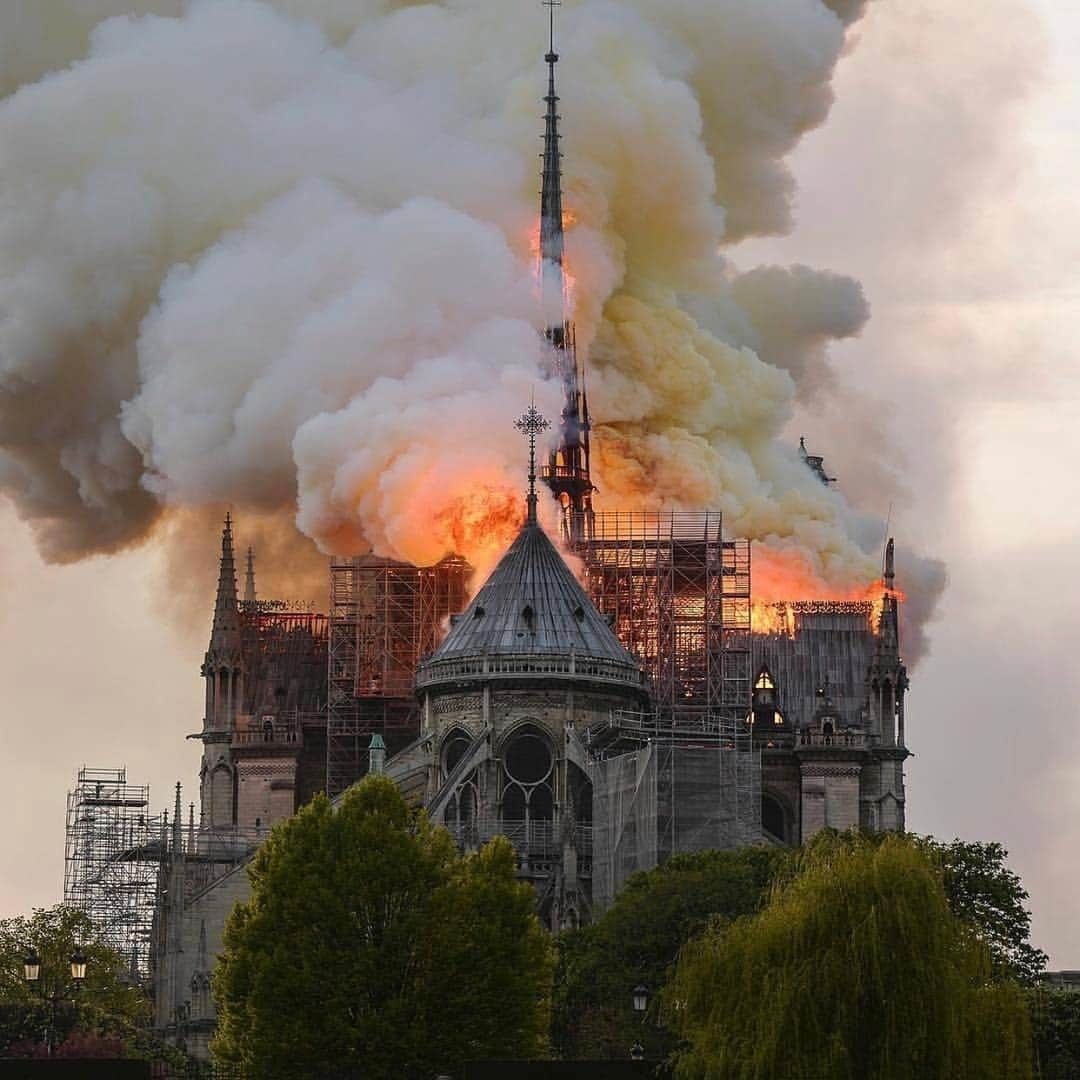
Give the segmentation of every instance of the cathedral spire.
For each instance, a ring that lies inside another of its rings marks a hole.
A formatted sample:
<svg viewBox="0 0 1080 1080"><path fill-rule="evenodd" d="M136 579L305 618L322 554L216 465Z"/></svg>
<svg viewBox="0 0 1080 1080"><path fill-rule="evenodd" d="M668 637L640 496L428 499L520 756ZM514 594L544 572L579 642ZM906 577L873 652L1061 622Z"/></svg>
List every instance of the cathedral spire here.
<svg viewBox="0 0 1080 1080"><path fill-rule="evenodd" d="M899 606L895 588L894 541L890 536L886 544L883 569L883 604L879 626L878 643L879 651L886 655L899 655L899 627L898 622Z"/></svg>
<svg viewBox="0 0 1080 1080"><path fill-rule="evenodd" d="M254 563L255 559L253 548L249 546L247 550L244 601L245 605L254 605L257 600Z"/></svg>
<svg viewBox="0 0 1080 1080"><path fill-rule="evenodd" d="M582 389L583 379L576 351L576 337L573 326L566 315L564 263L564 230L561 181L561 160L558 105L559 99L556 89L555 66L559 58L554 46L554 8L561 5L561 0L542 0L549 9L549 49L545 56L548 69L540 214L540 267L546 338L551 344L554 373L562 382L563 398L557 443L539 472L541 477L559 501L563 512L563 536L570 543L584 540L591 532L592 515L591 498L593 487L590 477L589 419Z"/></svg>
<svg viewBox="0 0 1080 1080"><path fill-rule="evenodd" d="M900 597L895 587L894 542L889 537L884 553L881 609L874 652L869 665L868 678L871 736L880 740L882 745L899 747L905 755L904 698L908 683L907 672L900 653L899 602Z"/></svg>
<svg viewBox="0 0 1080 1080"><path fill-rule="evenodd" d="M542 288L545 316L551 324L553 312L559 311L559 321L548 326L548 336L557 348L563 344L565 332L565 314L563 306L564 279L563 271L564 238L561 181L561 160L557 105L559 100L556 92L555 67L559 57L554 48L554 7L560 5L560 0L542 0L549 9L549 50L544 58L548 66L548 89L545 98L546 105L540 216L540 247Z"/></svg>
<svg viewBox="0 0 1080 1080"><path fill-rule="evenodd" d="M219 568L219 574L211 639L211 648L218 647L239 646L239 625L236 571L234 553L231 514L227 513L222 532L221 552Z"/></svg>

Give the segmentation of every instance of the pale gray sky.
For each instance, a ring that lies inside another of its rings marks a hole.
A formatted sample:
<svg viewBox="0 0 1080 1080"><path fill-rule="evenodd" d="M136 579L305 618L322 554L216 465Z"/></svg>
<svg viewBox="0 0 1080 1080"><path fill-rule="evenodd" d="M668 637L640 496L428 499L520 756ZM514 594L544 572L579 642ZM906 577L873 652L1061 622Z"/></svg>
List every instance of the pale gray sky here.
<svg viewBox="0 0 1080 1080"><path fill-rule="evenodd" d="M1070 713L1080 693L1078 590L1072 564L1080 539L1076 462L1080 453L1080 376L1075 355L1080 296L1076 271L1080 232L1075 118L1080 104L1080 14L1071 6L1008 0L949 4L911 0L873 5L858 47L840 70L834 112L796 153L800 225L791 238L754 245L739 257L802 261L851 273L863 282L873 310L863 337L833 350L843 386L856 387L878 406L866 409L890 434L909 494L892 510L901 576L905 541L946 559L951 580L931 633L932 651L913 674L909 703L908 823L915 831L1003 842L1032 896L1034 939L1058 966L1080 966L1080 934L1074 898L1080 888L1080 757ZM801 416L793 426L812 431L818 453L842 444L826 464L865 496L860 444L842 438L850 413Z"/></svg>
<svg viewBox="0 0 1080 1080"><path fill-rule="evenodd" d="M948 560L950 579L927 658L913 674L909 713L909 825L920 832L1005 842L1032 895L1036 939L1057 966L1080 967L1080 932L1071 901L1080 889L1080 760L1070 715L1080 689L1075 653L1080 628L1072 557L1080 537L1074 463L1080 456L1080 380L1073 352L1080 316L1075 118L1080 106L1080 13L1047 0L960 0L947 6L925 0L878 0L857 32L862 40L840 69L834 114L796 153L799 227L791 238L746 246L734 256L742 267L763 259L804 262L851 274L863 281L874 312L863 337L833 350L846 399L816 404L792 424L792 435L804 430L843 484L876 513L866 426L895 452L909 491L892 509L901 573L905 542ZM187 799L195 793L198 745L183 739L200 725L202 697L198 668L206 635L185 636L164 621L154 598L166 569L154 547L68 567L45 567L26 532L7 509L0 512L0 673L8 782L1 789L0 915L59 900L63 867L64 795L78 767L126 765L133 780L151 783L157 805L171 805L173 781L184 779ZM207 570L212 573L217 537L207 536Z"/></svg>

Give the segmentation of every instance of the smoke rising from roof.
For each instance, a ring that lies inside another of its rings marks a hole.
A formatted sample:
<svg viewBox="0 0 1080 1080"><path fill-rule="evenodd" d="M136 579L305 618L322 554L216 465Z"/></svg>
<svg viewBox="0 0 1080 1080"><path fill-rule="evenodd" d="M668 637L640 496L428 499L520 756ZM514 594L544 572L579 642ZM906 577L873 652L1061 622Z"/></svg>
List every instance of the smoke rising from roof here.
<svg viewBox="0 0 1080 1080"><path fill-rule="evenodd" d="M0 480L50 558L66 561L140 540L169 512L224 501L296 524L327 551L370 545L385 554L426 563L516 512L522 486L522 448L510 425L535 382L538 407L555 416L558 389L536 379L542 359L533 249L543 68L539 6L502 0L418 5L375 0L207 0L147 2L40 0L0 10L0 53L0 203ZM793 184L783 158L829 111L831 75L862 3L813 0L582 0L560 12L562 110L574 315L588 360L598 483L604 508L641 503L722 508L729 529L796 555L809 586L823 593L861 588L877 577L881 527L819 484L780 437L795 402L828 391L827 342L858 333L868 309L855 281L804 267L735 271L719 252L739 238L789 228ZM942 573L926 561L904 586L928 614Z"/></svg>

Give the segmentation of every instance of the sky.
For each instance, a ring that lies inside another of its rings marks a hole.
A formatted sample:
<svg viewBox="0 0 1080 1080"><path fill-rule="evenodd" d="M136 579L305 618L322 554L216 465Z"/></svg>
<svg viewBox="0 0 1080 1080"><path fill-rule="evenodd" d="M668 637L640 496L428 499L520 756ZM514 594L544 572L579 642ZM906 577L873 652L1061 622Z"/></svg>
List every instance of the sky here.
<svg viewBox="0 0 1080 1080"><path fill-rule="evenodd" d="M871 320L858 337L831 347L836 386L801 402L789 435L803 434L860 508L891 518L902 585L905 541L946 560L950 582L930 630L931 650L913 672L908 708L908 826L917 832L1003 842L1031 894L1035 943L1050 952L1052 967L1080 967L1080 931L1070 902L1080 888L1080 752L1071 736L1070 712L1080 693L1075 651L1080 625L1071 557L1080 538L1080 508L1071 497L1080 445L1080 377L1071 351L1080 317L1080 294L1073 272L1080 243L1074 176L1080 164L1073 124L1080 101L1080 14L1045 0L960 0L947 6L925 0L876 1L852 32L858 39L835 79L836 102L825 126L807 136L792 158L798 185L795 230L783 239L747 241L729 254L741 269L764 261L803 262L857 277L871 305ZM130 780L150 783L156 806L171 806L174 782L184 781L186 802L197 795L198 744L184 738L201 726L202 687L198 671L209 625L218 536L208 529L191 569L182 574L156 544L67 566L44 565L25 527L8 506L0 510L0 679L7 781L0 792L0 916L56 902L62 893L64 798L78 768L127 766ZM200 630L162 606L162 584L181 595L202 594L206 613ZM903 493L881 506L875 481L885 472L901 475Z"/></svg>
<svg viewBox="0 0 1080 1080"><path fill-rule="evenodd" d="M799 184L798 226L789 238L747 245L743 259L805 260L853 274L864 284L873 311L863 335L831 350L843 386L866 395L862 407L889 436L908 493L891 508L900 580L905 540L918 542L947 561L950 581L930 634L930 655L914 670L908 700L908 828L937 836L1000 841L1031 894L1034 940L1058 967L1080 967L1080 932L1074 902L1080 875L1074 856L1080 836L1080 758L1069 715L1080 688L1075 652L1080 620L1072 561L1080 539L1075 462L1080 451L1080 378L1074 354L1080 295L1074 267L1080 231L1075 183L1080 16L1068 6L1048 2L938 5L912 0L902 5L875 5L859 31L863 38L838 73L834 111L794 154ZM833 474L872 493L860 443L830 453L847 416L809 407L792 425L806 429ZM940 65L942 56L963 57L960 65Z"/></svg>

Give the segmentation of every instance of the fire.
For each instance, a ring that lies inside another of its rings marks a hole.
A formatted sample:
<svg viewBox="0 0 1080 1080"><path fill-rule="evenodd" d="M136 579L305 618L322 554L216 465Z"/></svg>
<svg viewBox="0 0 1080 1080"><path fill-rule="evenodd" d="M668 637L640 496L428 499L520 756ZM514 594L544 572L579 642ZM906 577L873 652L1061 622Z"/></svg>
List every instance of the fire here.
<svg viewBox="0 0 1080 1080"><path fill-rule="evenodd" d="M828 582L811 566L802 552L788 549L778 550L758 546L755 550L752 581L753 597L751 613L751 628L754 633L792 636L795 631L795 612L792 605L802 601L821 602L850 602L870 604L872 626L877 627L887 598L902 602L907 598L899 589L888 588L881 578L867 582Z"/></svg>
<svg viewBox="0 0 1080 1080"><path fill-rule="evenodd" d="M573 311L577 292L577 278L570 268L569 261L564 254L562 263L563 293L564 303L567 311ZM540 226L538 221L530 231L528 244L531 257L538 267L541 259L540 236ZM578 214L572 209L564 207L563 216L564 233L569 234L578 221ZM538 271L537 282L539 287L543 276Z"/></svg>
<svg viewBox="0 0 1080 1080"><path fill-rule="evenodd" d="M434 525L446 551L461 555L474 569L474 586L483 582L519 531L524 521L525 509L520 493L501 487L478 485L453 499L434 515Z"/></svg>

